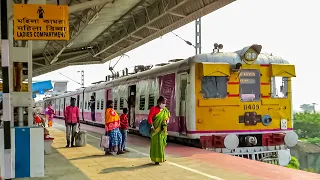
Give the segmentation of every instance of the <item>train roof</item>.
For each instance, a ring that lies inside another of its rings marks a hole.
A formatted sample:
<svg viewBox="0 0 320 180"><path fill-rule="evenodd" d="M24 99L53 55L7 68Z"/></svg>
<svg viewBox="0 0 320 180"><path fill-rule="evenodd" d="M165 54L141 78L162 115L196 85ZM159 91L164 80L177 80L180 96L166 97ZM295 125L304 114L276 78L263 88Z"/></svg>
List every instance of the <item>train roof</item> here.
<svg viewBox="0 0 320 180"><path fill-rule="evenodd" d="M81 94L83 92L84 88L79 88L81 89L78 89L74 91L69 92L55 96L54 96L44 99L44 101L48 101L49 99L49 101L53 99L59 98L68 97L75 95Z"/></svg>
<svg viewBox="0 0 320 180"><path fill-rule="evenodd" d="M195 56L188 58L193 62L205 62L222 63L226 63L234 65L238 63L242 63L242 61L240 56L237 52L233 52L231 53L211 53L195 55ZM256 61L255 60L255 64L289 64L289 62L285 60L280 57L265 53L260 53L262 54L259 54Z"/></svg>
<svg viewBox="0 0 320 180"><path fill-rule="evenodd" d="M157 75L164 72L169 73L176 72L190 67L190 64L206 62L219 63L225 63L233 65L243 62L239 53L240 51L235 52L228 52L208 53L196 55L180 61L167 64L167 65L152 68L152 69L140 72L130 75L121 77L110 81L97 84L68 93L56 96L48 99L67 97L84 92L90 92L102 89L113 85L118 84L129 81L131 79L148 79ZM289 62L285 60L280 57L265 53L260 53L257 58L254 64L289 64Z"/></svg>

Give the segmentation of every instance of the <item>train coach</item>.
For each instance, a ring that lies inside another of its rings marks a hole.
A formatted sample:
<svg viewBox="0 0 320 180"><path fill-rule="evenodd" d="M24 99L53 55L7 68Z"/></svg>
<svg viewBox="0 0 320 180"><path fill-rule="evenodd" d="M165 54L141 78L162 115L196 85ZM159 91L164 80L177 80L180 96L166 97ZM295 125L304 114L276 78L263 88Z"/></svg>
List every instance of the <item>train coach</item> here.
<svg viewBox="0 0 320 180"><path fill-rule="evenodd" d="M70 97L77 98L77 106L81 109L80 119L85 123L103 127L105 106L108 100L113 100L115 109L120 115L124 107L129 108L129 116L130 132L138 131L139 123L148 116L149 109L156 104L157 98L161 95L167 99L167 108L172 112L168 125L168 134L171 138L218 152L281 165L287 165L291 159L290 148L296 145L298 140L297 134L293 130L291 78L296 76L295 71L295 66L290 64L281 58L268 54L261 53L262 45L253 45L232 53L218 52L216 48L213 53L201 54L185 59L172 60L152 68L148 66L136 66L133 74L124 69L121 76L117 73L107 77L105 82L64 94L46 99L44 104L52 103L58 117L62 117L64 109L70 102Z"/></svg>

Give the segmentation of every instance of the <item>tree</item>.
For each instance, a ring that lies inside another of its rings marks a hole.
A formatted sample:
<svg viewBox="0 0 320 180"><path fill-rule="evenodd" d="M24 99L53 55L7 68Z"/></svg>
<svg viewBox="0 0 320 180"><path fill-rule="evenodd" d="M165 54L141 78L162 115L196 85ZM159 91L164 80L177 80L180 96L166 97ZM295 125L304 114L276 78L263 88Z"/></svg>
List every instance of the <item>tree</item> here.
<svg viewBox="0 0 320 180"><path fill-rule="evenodd" d="M289 163L286 167L294 169L300 169L300 164L297 158L293 156L291 156L291 159Z"/></svg>
<svg viewBox="0 0 320 180"><path fill-rule="evenodd" d="M294 128L296 133L298 134L299 138L306 138L304 139L311 138L319 138L320 136L320 114L318 113L311 113L305 112L303 113L295 113L294 116Z"/></svg>
<svg viewBox="0 0 320 180"><path fill-rule="evenodd" d="M308 143L315 144L320 146L320 138L318 137L314 138L309 138L306 140Z"/></svg>

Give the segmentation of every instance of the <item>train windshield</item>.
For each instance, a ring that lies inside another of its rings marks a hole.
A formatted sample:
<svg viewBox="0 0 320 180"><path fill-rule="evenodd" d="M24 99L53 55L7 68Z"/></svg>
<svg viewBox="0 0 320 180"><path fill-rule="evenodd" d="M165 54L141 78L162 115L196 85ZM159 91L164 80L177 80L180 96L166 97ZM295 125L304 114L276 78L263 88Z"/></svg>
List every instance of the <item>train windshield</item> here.
<svg viewBox="0 0 320 180"><path fill-rule="evenodd" d="M247 101L245 102L252 101L259 101L260 99L260 72L257 70L242 70L239 75L240 83L240 97L242 101Z"/></svg>
<svg viewBox="0 0 320 180"><path fill-rule="evenodd" d="M201 83L201 90L203 98L225 98L227 95L227 85L228 77L222 76L223 77L209 76L205 76L207 77L203 77Z"/></svg>

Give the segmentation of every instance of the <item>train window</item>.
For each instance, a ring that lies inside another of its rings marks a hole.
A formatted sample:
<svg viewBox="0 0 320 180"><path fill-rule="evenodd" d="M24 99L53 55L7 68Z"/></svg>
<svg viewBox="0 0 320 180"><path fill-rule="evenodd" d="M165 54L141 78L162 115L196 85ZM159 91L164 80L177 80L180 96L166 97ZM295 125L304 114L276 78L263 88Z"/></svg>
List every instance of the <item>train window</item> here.
<svg viewBox="0 0 320 180"><path fill-rule="evenodd" d="M145 100L145 95L141 95L140 97L140 101L139 110L145 110L145 105L146 103L145 102L146 98Z"/></svg>
<svg viewBox="0 0 320 180"><path fill-rule="evenodd" d="M80 105L80 109L84 108L83 107L83 103L82 105L83 102L81 100Z"/></svg>
<svg viewBox="0 0 320 180"><path fill-rule="evenodd" d="M202 78L201 83L201 91L203 98L225 98L227 95L227 85L228 77L224 76L219 77L217 76L206 76Z"/></svg>
<svg viewBox="0 0 320 180"><path fill-rule="evenodd" d="M124 98L122 96L120 99L120 109L121 111L124 107Z"/></svg>
<svg viewBox="0 0 320 180"><path fill-rule="evenodd" d="M98 110L100 107L100 101L98 99L96 109Z"/></svg>
<svg viewBox="0 0 320 180"><path fill-rule="evenodd" d="M155 105L155 98L154 94L150 94L149 96L148 103L148 109L152 109L150 108Z"/></svg>
<svg viewBox="0 0 320 180"><path fill-rule="evenodd" d="M252 101L256 101L260 100L260 72L257 70L242 70L239 75L240 83L240 95L241 101L246 101L244 102Z"/></svg>
<svg viewBox="0 0 320 180"><path fill-rule="evenodd" d="M118 108L117 109L118 103L118 99L116 98L114 98L114 103L113 101L114 105L114 109L117 110Z"/></svg>
<svg viewBox="0 0 320 180"><path fill-rule="evenodd" d="M104 100L101 100L101 108L99 109L103 110L104 106Z"/></svg>
<svg viewBox="0 0 320 180"><path fill-rule="evenodd" d="M85 109L87 109L87 101L85 101Z"/></svg>
<svg viewBox="0 0 320 180"><path fill-rule="evenodd" d="M287 98L288 94L288 78L286 77L271 77L271 97L274 98Z"/></svg>

